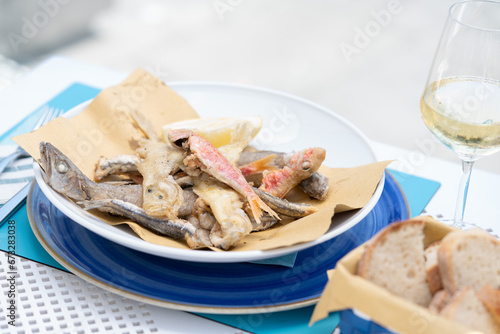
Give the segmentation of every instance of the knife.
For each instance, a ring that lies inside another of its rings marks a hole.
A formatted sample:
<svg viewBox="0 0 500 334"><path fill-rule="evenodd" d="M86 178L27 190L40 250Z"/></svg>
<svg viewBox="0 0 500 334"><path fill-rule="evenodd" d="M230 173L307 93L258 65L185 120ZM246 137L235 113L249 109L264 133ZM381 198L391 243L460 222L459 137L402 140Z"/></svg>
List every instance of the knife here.
<svg viewBox="0 0 500 334"><path fill-rule="evenodd" d="M28 194L30 186L31 186L31 182L27 183L21 190L4 204L0 208L0 227L6 222L8 217L20 206L24 203Z"/></svg>

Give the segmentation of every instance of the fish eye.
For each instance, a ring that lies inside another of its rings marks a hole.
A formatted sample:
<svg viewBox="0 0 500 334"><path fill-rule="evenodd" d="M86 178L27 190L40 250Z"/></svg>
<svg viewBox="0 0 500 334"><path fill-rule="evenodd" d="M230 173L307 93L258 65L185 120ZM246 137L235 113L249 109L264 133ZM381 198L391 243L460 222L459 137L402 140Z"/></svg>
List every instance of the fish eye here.
<svg viewBox="0 0 500 334"><path fill-rule="evenodd" d="M162 195L158 195L158 199L163 199L163 196Z"/></svg>
<svg viewBox="0 0 500 334"><path fill-rule="evenodd" d="M311 167L311 163L310 161L306 161L302 163L301 168L305 171L309 170Z"/></svg>
<svg viewBox="0 0 500 334"><path fill-rule="evenodd" d="M148 193L152 193L153 191L153 189L152 188L148 188L147 191Z"/></svg>
<svg viewBox="0 0 500 334"><path fill-rule="evenodd" d="M66 173L68 170L69 169L67 163L63 161L59 161L56 165L56 171L62 174Z"/></svg>

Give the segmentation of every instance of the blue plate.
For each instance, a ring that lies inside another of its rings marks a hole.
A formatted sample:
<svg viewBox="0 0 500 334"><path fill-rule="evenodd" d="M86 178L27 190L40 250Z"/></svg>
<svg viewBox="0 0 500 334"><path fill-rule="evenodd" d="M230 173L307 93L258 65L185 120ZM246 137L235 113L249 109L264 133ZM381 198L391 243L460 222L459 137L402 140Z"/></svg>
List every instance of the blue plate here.
<svg viewBox="0 0 500 334"><path fill-rule="evenodd" d="M291 309L314 304L320 296L327 282L327 270L334 268L336 262L351 250L364 242L389 223L407 218L409 214L405 197L392 177L386 173L386 181L382 195L375 207L361 222L342 234L328 241L308 249L298 252L294 268L248 263L235 263L225 264L188 262L159 257L134 250L110 241L90 231L62 214L45 196L36 183L32 186L27 202L28 215L32 229L43 247L65 268L84 279L103 288L131 299L160 306L187 311L228 314L259 313Z"/></svg>

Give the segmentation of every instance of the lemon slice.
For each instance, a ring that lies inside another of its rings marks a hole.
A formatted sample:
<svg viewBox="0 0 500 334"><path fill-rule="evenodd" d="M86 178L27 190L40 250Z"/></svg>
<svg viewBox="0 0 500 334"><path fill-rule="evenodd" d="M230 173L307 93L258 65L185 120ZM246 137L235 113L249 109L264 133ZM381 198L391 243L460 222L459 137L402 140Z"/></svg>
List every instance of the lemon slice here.
<svg viewBox="0 0 500 334"><path fill-rule="evenodd" d="M168 131L176 129L185 129L190 130L206 138L210 143L216 147L218 147L229 144L235 130L242 125L248 128L253 139L262 127L262 118L258 116L256 117L242 117L202 118L190 119L169 124L167 124L162 127L164 140L168 140Z"/></svg>

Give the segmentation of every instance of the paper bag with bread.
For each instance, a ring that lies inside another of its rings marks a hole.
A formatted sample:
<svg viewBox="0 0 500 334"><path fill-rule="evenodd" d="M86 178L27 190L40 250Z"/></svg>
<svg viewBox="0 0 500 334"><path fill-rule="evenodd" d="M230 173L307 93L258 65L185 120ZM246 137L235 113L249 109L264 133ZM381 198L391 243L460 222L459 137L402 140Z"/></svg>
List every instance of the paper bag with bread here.
<svg viewBox="0 0 500 334"><path fill-rule="evenodd" d="M400 333L500 333L500 241L483 230L475 229L464 231L454 229L438 222L430 217L418 217L413 219L392 224L381 231L369 241L346 255L329 274L330 279L311 319L312 323L326 316L328 312L346 309L354 309L365 314L378 323L392 331Z"/></svg>

